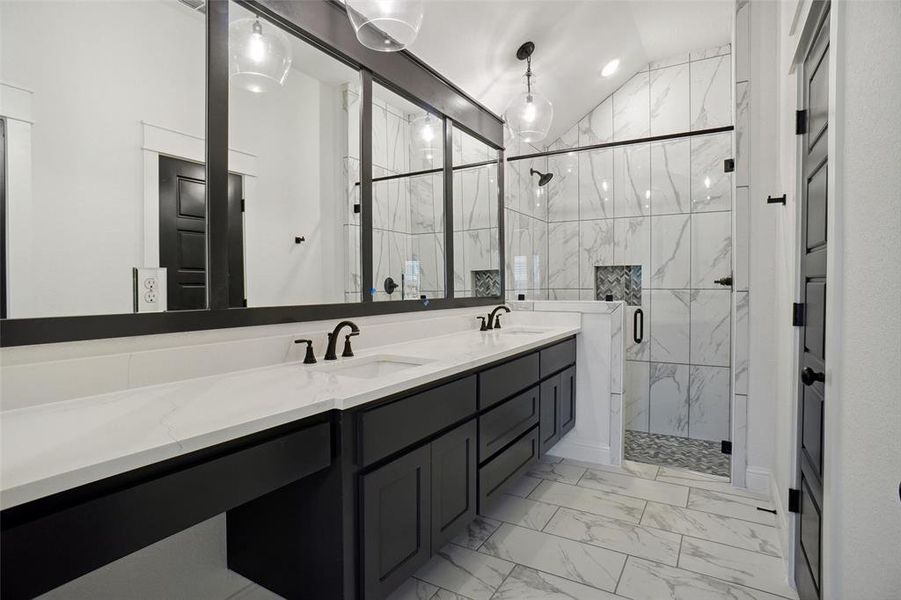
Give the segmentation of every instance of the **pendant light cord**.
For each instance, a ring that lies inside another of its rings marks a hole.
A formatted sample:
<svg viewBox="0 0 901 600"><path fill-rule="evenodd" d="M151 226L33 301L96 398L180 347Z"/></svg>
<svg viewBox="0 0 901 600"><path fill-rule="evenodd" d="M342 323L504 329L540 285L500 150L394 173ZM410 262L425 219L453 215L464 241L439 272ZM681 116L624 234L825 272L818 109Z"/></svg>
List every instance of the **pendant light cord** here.
<svg viewBox="0 0 901 600"><path fill-rule="evenodd" d="M531 78L532 74L531 67L531 58L530 55L527 59L527 69L526 73L527 81L527 94L531 99Z"/></svg>

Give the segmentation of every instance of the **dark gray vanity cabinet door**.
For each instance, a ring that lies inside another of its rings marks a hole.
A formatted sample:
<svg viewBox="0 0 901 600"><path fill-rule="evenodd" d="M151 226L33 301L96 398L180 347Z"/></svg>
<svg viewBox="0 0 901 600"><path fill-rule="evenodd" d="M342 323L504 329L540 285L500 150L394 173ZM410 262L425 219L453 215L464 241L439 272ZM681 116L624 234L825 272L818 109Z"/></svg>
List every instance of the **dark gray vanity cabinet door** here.
<svg viewBox="0 0 901 600"><path fill-rule="evenodd" d="M363 595L366 600L379 600L385 597L429 559L431 530L430 524L431 498L431 447L425 445L367 474L362 477L362 520L360 532L363 548Z"/></svg>
<svg viewBox="0 0 901 600"><path fill-rule="evenodd" d="M436 552L476 516L477 437L476 419L474 419L441 437L431 443L431 481L432 485L431 538L432 552Z"/></svg>
<svg viewBox="0 0 901 600"><path fill-rule="evenodd" d="M540 454L544 455L560 438L560 419L561 383L561 376L558 374L542 382L540 386L540 419L539 426Z"/></svg>
<svg viewBox="0 0 901 600"><path fill-rule="evenodd" d="M567 369L560 374L559 403L558 401L559 415L558 419L560 436L564 435L574 427L576 415L576 371L574 366Z"/></svg>

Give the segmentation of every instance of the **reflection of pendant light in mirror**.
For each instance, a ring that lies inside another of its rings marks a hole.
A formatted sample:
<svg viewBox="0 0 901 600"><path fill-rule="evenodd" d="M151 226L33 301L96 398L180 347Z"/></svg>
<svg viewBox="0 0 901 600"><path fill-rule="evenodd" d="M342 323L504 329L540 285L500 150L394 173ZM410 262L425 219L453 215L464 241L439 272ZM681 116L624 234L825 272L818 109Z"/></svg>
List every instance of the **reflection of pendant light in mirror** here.
<svg viewBox="0 0 901 600"><path fill-rule="evenodd" d="M365 46L374 50L385 52L395 52L403 49L416 39L422 22L424 11L423 0L345 0L346 9L359 41Z"/></svg>
<svg viewBox="0 0 901 600"><path fill-rule="evenodd" d="M528 143L535 143L545 139L553 118L553 106L549 100L535 91L532 84L531 56L535 48L533 42L526 42L518 50L516 55L518 59L527 61L526 80L526 90L512 99L508 105L504 113L505 120L512 133L521 140Z"/></svg>
<svg viewBox="0 0 901 600"><path fill-rule="evenodd" d="M420 165L415 165L416 168L430 168L436 156L440 156L438 149L438 144L441 138L440 133L442 129L440 120L427 112L425 115L415 118L412 122L412 126L413 144L415 155L420 161Z"/></svg>
<svg viewBox="0 0 901 600"><path fill-rule="evenodd" d="M274 91L283 86L292 62L291 50L287 38L276 26L269 24L264 25L258 18L246 18L233 21L229 27L229 70L231 84L255 93Z"/></svg>

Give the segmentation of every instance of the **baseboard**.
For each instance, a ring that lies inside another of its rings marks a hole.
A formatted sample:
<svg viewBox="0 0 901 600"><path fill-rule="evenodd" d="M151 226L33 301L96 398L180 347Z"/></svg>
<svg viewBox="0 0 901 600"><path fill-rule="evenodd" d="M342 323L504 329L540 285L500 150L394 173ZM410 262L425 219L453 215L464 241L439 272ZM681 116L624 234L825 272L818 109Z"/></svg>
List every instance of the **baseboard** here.
<svg viewBox="0 0 901 600"><path fill-rule="evenodd" d="M750 491L771 496L771 492L770 485L772 477L770 470L759 467L747 467L746 472L746 488Z"/></svg>
<svg viewBox="0 0 901 600"><path fill-rule="evenodd" d="M551 448L547 453L552 456L568 459L607 465L611 465L611 454L609 446L600 446L573 439L567 436Z"/></svg>
<svg viewBox="0 0 901 600"><path fill-rule="evenodd" d="M770 476L771 500L777 512L776 517L776 525L783 559L785 566L785 571L788 584L794 588L794 558L792 541L793 537L791 528L793 523L786 508L784 499L788 497L780 487L775 477L771 472Z"/></svg>

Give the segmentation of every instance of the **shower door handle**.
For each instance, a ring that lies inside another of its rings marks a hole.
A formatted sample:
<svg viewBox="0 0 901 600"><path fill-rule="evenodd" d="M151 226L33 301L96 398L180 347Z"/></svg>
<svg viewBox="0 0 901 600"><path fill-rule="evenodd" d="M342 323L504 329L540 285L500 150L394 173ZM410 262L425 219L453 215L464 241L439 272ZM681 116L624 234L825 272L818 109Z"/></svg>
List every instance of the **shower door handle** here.
<svg viewBox="0 0 901 600"><path fill-rule="evenodd" d="M643 338L643 311L639 308L634 312L633 317L633 339L634 343L638 344L642 342Z"/></svg>
<svg viewBox="0 0 901 600"><path fill-rule="evenodd" d="M725 277L715 280L714 283L717 284L725 286L732 286L733 282L733 279L731 275L726 277Z"/></svg>

